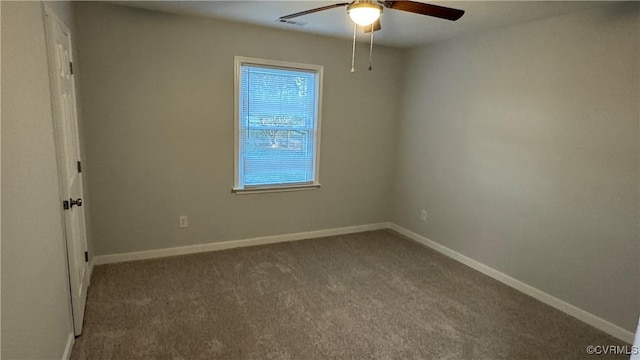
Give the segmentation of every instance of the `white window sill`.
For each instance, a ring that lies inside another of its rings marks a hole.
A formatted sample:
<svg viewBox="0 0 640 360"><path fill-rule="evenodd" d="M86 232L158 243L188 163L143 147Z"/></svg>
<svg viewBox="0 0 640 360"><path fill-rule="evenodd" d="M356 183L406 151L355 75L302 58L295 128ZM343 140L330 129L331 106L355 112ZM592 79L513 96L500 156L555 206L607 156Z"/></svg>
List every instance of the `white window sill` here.
<svg viewBox="0 0 640 360"><path fill-rule="evenodd" d="M260 193L286 192L295 191L305 191L318 189L322 185L318 184L293 185L289 186L258 187L250 188L233 188L231 192L240 195Z"/></svg>

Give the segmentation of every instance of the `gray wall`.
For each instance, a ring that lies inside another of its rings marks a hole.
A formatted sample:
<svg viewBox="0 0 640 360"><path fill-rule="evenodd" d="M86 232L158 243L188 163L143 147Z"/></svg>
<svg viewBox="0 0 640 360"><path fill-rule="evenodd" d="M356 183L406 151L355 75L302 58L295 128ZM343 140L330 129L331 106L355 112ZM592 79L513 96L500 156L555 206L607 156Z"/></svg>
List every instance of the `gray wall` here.
<svg viewBox="0 0 640 360"><path fill-rule="evenodd" d="M2 121L1 150L2 196L1 309L2 357L6 359L60 359L72 329L68 279L55 153L42 6L39 2L3 2L1 4L1 24ZM71 19L70 6L62 4L51 4L63 19Z"/></svg>
<svg viewBox="0 0 640 360"><path fill-rule="evenodd" d="M87 144L87 171L91 184L91 204L96 254L108 254L170 247L373 223L387 220L392 173L393 147L397 122L401 52L392 48L376 47L374 72L366 71L368 51L366 44L359 44L357 73L350 74L350 41L200 18L175 15L96 3L75 3L79 60L83 70L79 75ZM235 55L317 64L325 66L320 172L321 189L312 191L241 195L232 194L233 178L233 63ZM189 229L178 229L178 215L189 215Z"/></svg>
<svg viewBox="0 0 640 360"><path fill-rule="evenodd" d="M463 254L629 330L634 332L640 309L639 176L639 56L640 36L638 4L617 4L600 11L555 18L448 41L412 50L407 57L402 119L398 139L397 176L394 188L392 221ZM428 210L428 222L420 222L420 209Z"/></svg>

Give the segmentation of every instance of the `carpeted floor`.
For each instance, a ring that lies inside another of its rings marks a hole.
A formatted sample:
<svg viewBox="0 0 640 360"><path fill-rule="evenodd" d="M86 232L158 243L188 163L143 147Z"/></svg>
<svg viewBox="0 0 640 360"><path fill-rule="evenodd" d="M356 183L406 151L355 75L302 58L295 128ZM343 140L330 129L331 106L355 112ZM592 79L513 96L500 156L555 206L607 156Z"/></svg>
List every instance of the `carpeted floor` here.
<svg viewBox="0 0 640 360"><path fill-rule="evenodd" d="M600 331L452 260L389 231L375 231L348 235L160 259L99 266L95 269L88 295L84 331L74 345L72 359L295 359L580 359L592 357L585 352L586 345L626 345Z"/></svg>

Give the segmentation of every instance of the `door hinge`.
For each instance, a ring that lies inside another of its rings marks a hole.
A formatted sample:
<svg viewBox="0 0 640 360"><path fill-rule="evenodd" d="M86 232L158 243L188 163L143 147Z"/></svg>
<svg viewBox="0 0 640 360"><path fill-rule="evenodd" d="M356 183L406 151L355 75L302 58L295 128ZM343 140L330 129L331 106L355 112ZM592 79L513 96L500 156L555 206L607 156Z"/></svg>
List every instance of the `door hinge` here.
<svg viewBox="0 0 640 360"><path fill-rule="evenodd" d="M63 208L64 210L68 210L70 209L70 205L68 200L64 200L66 201L63 201Z"/></svg>
<svg viewBox="0 0 640 360"><path fill-rule="evenodd" d="M89 260L88 256L88 252L85 251L84 254L85 258L85 262L88 262Z"/></svg>
<svg viewBox="0 0 640 360"><path fill-rule="evenodd" d="M74 74L73 67L73 63L71 62L69 63L70 69L70 74L72 75Z"/></svg>
<svg viewBox="0 0 640 360"><path fill-rule="evenodd" d="M77 167L78 173L81 173L82 171L81 165L81 161L77 161Z"/></svg>

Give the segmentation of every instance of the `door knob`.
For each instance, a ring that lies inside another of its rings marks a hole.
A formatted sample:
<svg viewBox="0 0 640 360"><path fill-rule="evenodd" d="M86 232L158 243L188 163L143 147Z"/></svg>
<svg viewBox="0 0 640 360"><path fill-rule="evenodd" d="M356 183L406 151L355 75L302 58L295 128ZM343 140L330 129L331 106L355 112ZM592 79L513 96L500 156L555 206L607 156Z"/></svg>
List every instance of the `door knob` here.
<svg viewBox="0 0 640 360"><path fill-rule="evenodd" d="M80 206L78 207L82 206L82 200L83 199L79 198L76 200L74 200L70 198L70 208L71 208L75 205Z"/></svg>

